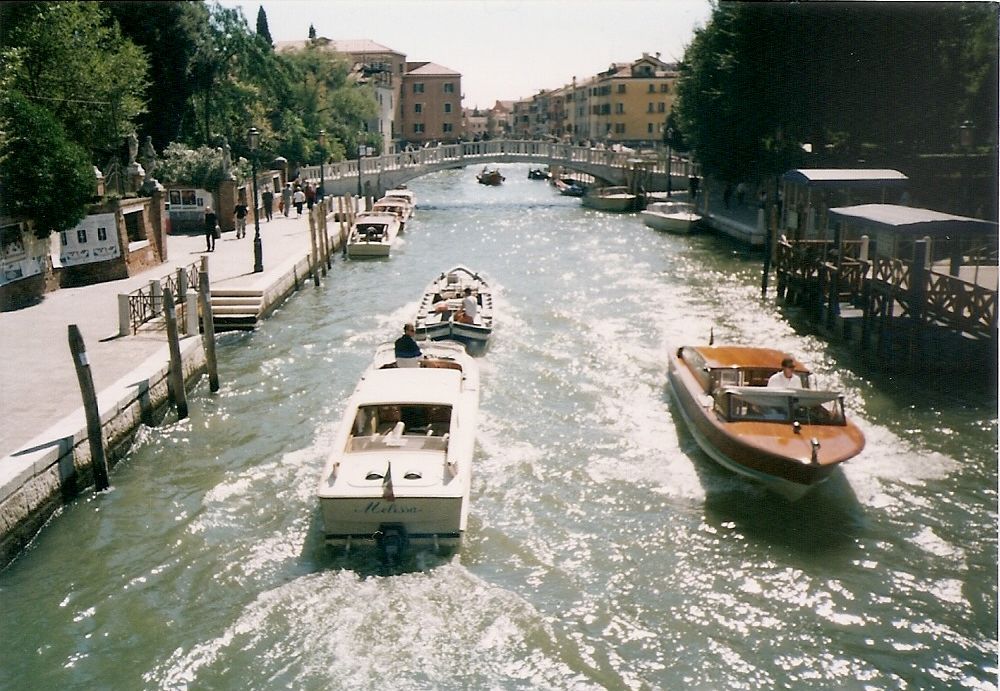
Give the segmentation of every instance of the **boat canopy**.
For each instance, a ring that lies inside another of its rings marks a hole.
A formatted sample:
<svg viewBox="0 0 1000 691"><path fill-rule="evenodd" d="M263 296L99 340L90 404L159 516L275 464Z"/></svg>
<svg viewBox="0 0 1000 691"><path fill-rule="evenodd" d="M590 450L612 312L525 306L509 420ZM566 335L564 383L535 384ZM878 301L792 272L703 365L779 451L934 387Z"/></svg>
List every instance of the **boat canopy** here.
<svg viewBox="0 0 1000 691"><path fill-rule="evenodd" d="M423 368L376 370L367 375L359 393L359 401L360 405L381 404L397 404L420 403L434 405L452 405L459 396L462 386L462 371L453 369Z"/></svg>
<svg viewBox="0 0 1000 691"><path fill-rule="evenodd" d="M898 171L890 169L794 169L783 173L782 181L813 187L824 187L839 188L850 187L854 188L863 187L905 187L908 182L907 176Z"/></svg>
<svg viewBox="0 0 1000 691"><path fill-rule="evenodd" d="M753 386L725 386L715 396L717 410L730 420L757 420L791 422L798 421L814 424L842 425L846 422L840 392L803 389L789 389Z"/></svg>
<svg viewBox="0 0 1000 691"><path fill-rule="evenodd" d="M870 229L890 231L895 234L919 237L970 236L987 235L996 236L998 232L998 222L954 215L927 209L888 204L865 204L863 205L830 208L828 212L831 220L844 221Z"/></svg>

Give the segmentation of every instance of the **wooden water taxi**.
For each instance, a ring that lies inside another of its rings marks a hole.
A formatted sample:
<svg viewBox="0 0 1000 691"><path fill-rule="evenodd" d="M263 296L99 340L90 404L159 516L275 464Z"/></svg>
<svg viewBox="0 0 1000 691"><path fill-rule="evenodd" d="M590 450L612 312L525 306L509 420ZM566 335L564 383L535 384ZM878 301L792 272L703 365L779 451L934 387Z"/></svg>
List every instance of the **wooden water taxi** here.
<svg viewBox="0 0 1000 691"><path fill-rule="evenodd" d="M355 544L375 544L388 557L396 557L408 547L458 547L467 526L473 455L479 403L479 367L458 342L422 343L423 357L417 366L397 367L393 343L382 344L348 401L317 486L326 544L348 548Z"/></svg>
<svg viewBox="0 0 1000 691"><path fill-rule="evenodd" d="M694 205L688 202L676 201L659 201L648 205L640 214L644 224L649 227L659 231L684 234L692 232L701 220L701 215L696 212Z"/></svg>
<svg viewBox="0 0 1000 691"><path fill-rule="evenodd" d="M488 170L485 167L482 172L477 175L477 181L481 184L489 186L500 186L505 180L505 178L498 169Z"/></svg>
<svg viewBox="0 0 1000 691"><path fill-rule="evenodd" d="M827 479L839 464L856 456L864 449L865 439L859 428L846 417L842 392L809 389L810 374L806 366L794 361L794 387L767 386L769 378L782 370L783 353L771 349L739 346L684 346L671 353L668 374L671 391L684 420L698 444L712 459L732 471L757 481L792 501L799 499L811 488Z"/></svg>

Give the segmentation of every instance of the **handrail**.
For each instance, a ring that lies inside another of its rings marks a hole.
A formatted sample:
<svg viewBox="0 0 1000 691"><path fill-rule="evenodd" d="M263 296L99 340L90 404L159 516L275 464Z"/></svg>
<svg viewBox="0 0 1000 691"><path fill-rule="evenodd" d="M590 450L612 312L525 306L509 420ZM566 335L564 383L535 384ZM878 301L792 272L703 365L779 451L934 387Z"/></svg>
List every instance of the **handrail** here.
<svg viewBox="0 0 1000 691"><path fill-rule="evenodd" d="M151 281L146 287L137 289L127 294L128 304L128 322L133 335L137 333L140 326L158 317L163 312L163 289L169 289L174 298L174 302L181 311L177 318L182 319L186 308L186 292L192 286L197 286L200 263L196 262L186 266L180 267L174 272L156 281ZM179 279L180 275L185 276L183 285Z"/></svg>

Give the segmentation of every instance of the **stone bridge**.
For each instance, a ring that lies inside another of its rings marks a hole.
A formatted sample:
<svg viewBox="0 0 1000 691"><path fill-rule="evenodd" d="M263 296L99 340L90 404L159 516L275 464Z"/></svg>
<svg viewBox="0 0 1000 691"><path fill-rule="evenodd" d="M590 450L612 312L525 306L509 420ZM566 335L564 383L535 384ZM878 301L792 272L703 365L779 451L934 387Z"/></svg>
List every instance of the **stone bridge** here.
<svg viewBox="0 0 1000 691"><path fill-rule="evenodd" d="M641 156L635 152L623 152L555 143L525 140L492 140L425 147L410 151L324 165L322 170L325 192L329 195L359 194L378 197L383 192L426 174L452 168L491 166L502 163L528 163L566 173L573 172L589 175L603 185L624 185L634 189L641 187L647 191L666 191L668 170L666 157ZM687 190L689 176L697 171L689 161L674 157L670 163L671 188L677 190ZM320 166L300 167L300 177L319 183L321 173Z"/></svg>

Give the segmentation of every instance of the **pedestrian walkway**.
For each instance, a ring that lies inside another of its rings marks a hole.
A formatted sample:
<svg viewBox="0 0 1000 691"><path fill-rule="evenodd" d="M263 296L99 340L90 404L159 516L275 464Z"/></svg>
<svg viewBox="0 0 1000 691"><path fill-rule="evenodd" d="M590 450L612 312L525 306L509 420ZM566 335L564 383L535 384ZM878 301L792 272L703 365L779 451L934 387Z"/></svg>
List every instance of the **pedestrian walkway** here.
<svg viewBox="0 0 1000 691"><path fill-rule="evenodd" d="M79 411L83 404L68 344L68 325L77 324L83 336L96 391L101 392L127 376L140 364L162 352L164 364L168 361L166 335L164 330L142 330L136 335L118 337L118 295L139 289L207 256L211 287L264 289L289 270L289 265L310 254L311 246L307 214L296 219L294 209L288 219L281 215L260 223L264 272L253 274L253 223L248 223L247 237L237 240L234 231L224 233L213 252L207 252L203 234L167 236L167 262L140 274L124 279L75 288L61 289L48 294L37 305L0 314L0 459L17 451L59 422ZM336 234L331 220L331 236Z"/></svg>

